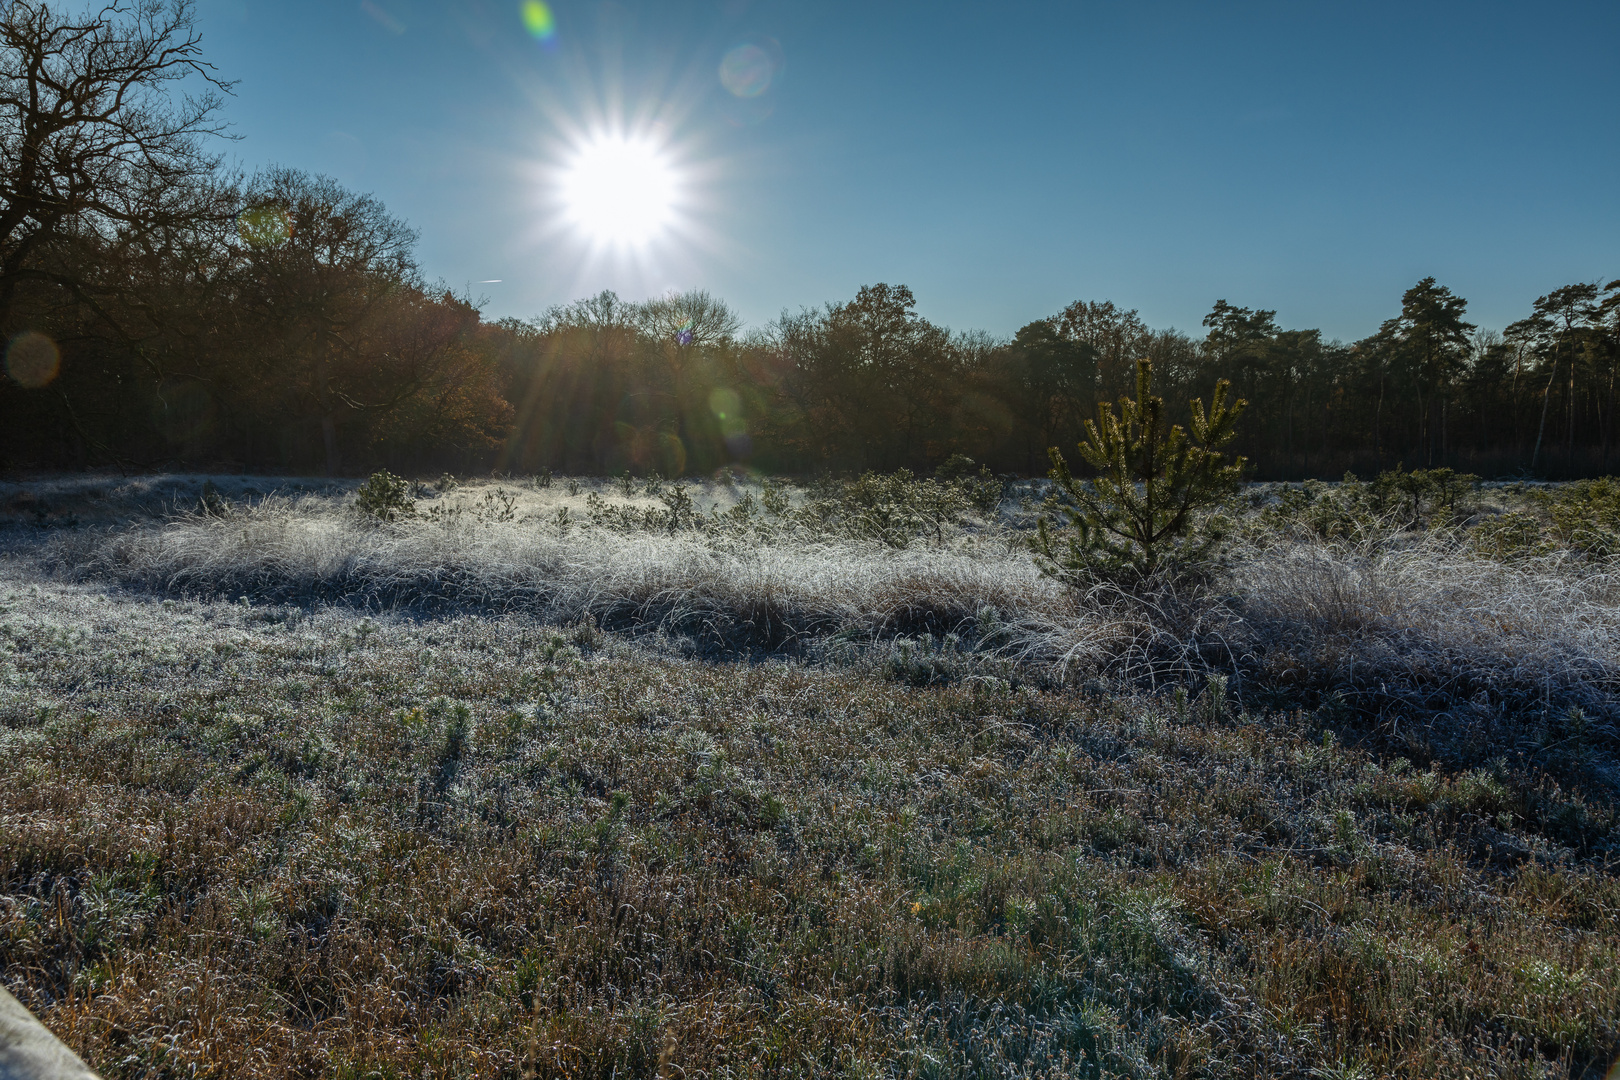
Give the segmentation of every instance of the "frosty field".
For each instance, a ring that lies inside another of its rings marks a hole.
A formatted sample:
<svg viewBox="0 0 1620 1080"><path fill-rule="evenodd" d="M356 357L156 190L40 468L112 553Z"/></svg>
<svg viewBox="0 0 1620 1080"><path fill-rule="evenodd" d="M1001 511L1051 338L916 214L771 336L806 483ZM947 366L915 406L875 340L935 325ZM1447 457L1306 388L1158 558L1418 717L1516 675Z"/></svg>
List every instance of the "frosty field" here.
<svg viewBox="0 0 1620 1080"><path fill-rule="evenodd" d="M974 506L923 487L777 487L519 479L418 486L413 514L382 522L354 513L352 485L170 476L135 480L68 478L0 486L8 521L0 605L0 961L7 987L107 1076L1602 1076L1620 1049L1617 717L1620 713L1620 584L1600 542L1607 495L1495 488L1406 516L1346 489L1248 492L1227 561L1212 579L1142 595L1068 588L1040 574L1021 543L1037 491Z"/></svg>

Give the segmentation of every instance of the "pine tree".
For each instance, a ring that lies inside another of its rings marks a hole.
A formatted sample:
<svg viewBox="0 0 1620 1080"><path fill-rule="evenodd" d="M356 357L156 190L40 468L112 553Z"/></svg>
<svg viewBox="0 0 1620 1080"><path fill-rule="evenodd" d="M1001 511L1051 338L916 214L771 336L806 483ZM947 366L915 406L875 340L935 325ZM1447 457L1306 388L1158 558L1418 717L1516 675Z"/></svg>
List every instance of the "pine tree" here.
<svg viewBox="0 0 1620 1080"><path fill-rule="evenodd" d="M1163 399L1152 394L1152 362L1142 358L1136 365L1136 399L1120 398L1118 415L1112 406L1099 405L1097 419L1086 423L1087 439L1078 446L1082 458L1098 472L1090 482L1075 478L1058 447L1049 449L1056 490L1039 522L1034 547L1043 572L1078 587L1098 581L1138 583L1167 571L1190 572L1206 561L1221 534L1198 514L1235 491L1247 461L1240 457L1228 464L1221 450L1234 437L1236 422L1248 403L1241 398L1228 404L1229 382L1218 381L1207 413L1201 400L1191 400L1191 439L1180 425L1166 425ZM1054 521L1064 533L1054 532Z"/></svg>

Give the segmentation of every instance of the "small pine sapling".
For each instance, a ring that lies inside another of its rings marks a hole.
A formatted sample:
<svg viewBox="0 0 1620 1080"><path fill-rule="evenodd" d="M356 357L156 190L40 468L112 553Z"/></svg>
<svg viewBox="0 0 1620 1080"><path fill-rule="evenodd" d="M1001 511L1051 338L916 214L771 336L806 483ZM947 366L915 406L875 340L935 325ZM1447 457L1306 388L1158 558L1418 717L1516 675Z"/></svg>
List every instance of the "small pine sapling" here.
<svg viewBox="0 0 1620 1080"><path fill-rule="evenodd" d="M357 489L354 508L364 516L380 521L391 522L404 518L414 517L416 513L416 503L410 496L411 487L409 482L383 469L373 474Z"/></svg>
<svg viewBox="0 0 1620 1080"><path fill-rule="evenodd" d="M673 535L679 528L695 526L702 521L685 483L677 482L661 490L659 497L667 509L667 529Z"/></svg>
<svg viewBox="0 0 1620 1080"><path fill-rule="evenodd" d="M783 483L768 477L764 482L760 501L766 512L777 518L786 516L792 508L791 497Z"/></svg>
<svg viewBox="0 0 1620 1080"><path fill-rule="evenodd" d="M1194 572L1208 560L1221 535L1199 513L1235 492L1247 461L1240 457L1229 463L1220 449L1234 438L1236 422L1248 403L1242 399L1228 403L1229 382L1217 382L1208 412L1197 398L1191 404L1191 436L1179 425L1166 424L1163 399L1152 394L1153 364L1145 358L1137 362L1136 399L1121 398L1117 415L1112 406L1099 405L1097 420L1086 422L1087 439L1078 445L1082 458L1098 472L1090 482L1075 478L1058 448L1050 448L1055 488L1032 544L1044 573L1077 587L1105 581L1133 585L1163 574Z"/></svg>

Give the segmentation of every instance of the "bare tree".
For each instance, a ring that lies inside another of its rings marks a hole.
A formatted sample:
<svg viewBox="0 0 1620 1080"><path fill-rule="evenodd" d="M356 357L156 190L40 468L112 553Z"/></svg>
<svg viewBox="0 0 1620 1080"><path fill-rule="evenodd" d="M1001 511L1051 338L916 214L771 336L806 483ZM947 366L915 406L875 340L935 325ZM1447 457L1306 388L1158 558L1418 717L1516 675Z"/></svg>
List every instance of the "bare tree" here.
<svg viewBox="0 0 1620 1080"><path fill-rule="evenodd" d="M742 323L724 302L699 289L681 294L673 293L635 305L633 320L642 337L646 363L652 370L649 374L668 384L663 391L679 400L684 392L689 367L694 357L733 341Z"/></svg>
<svg viewBox="0 0 1620 1080"><path fill-rule="evenodd" d="M219 111L229 87L201 57L192 0L120 0L72 14L41 0L11 0L0 14L0 329L5 329L19 284L31 276L54 282L83 296L85 285L71 267L49 257L52 244L67 238L129 239L152 228L171 226L196 210L193 185L211 176L219 161L205 146L206 137L226 135Z"/></svg>

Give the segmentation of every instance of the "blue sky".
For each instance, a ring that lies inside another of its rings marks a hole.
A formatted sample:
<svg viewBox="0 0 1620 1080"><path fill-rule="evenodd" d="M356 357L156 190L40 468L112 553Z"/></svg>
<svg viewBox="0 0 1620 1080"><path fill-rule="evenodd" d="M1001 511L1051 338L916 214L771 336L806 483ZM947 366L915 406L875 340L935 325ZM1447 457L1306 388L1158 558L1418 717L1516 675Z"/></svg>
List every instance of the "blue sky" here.
<svg viewBox="0 0 1620 1080"><path fill-rule="evenodd" d="M246 170L274 162L324 173L377 196L418 230L425 272L484 298L488 316L525 316L608 287L633 300L672 289L708 288L756 326L791 308L850 298L863 282L909 284L924 315L950 327L1005 335L1078 299L1113 299L1155 324L1193 331L1215 300L1276 309L1280 323L1353 340L1398 310L1400 292L1427 274L1469 299L1473 321L1495 328L1523 315L1536 296L1571 281L1620 277L1620 3L1596 3L815 3L737 0L552 2L555 35L545 43L527 33L516 0L198 0L206 54L237 87L226 113L240 138L226 153ZM680 233L633 255L603 254L558 225L550 179L572 136L618 120L653 134L684 170L686 198ZM762 96L740 100L723 87L718 70L727 51L748 41L775 49L782 64Z"/></svg>

